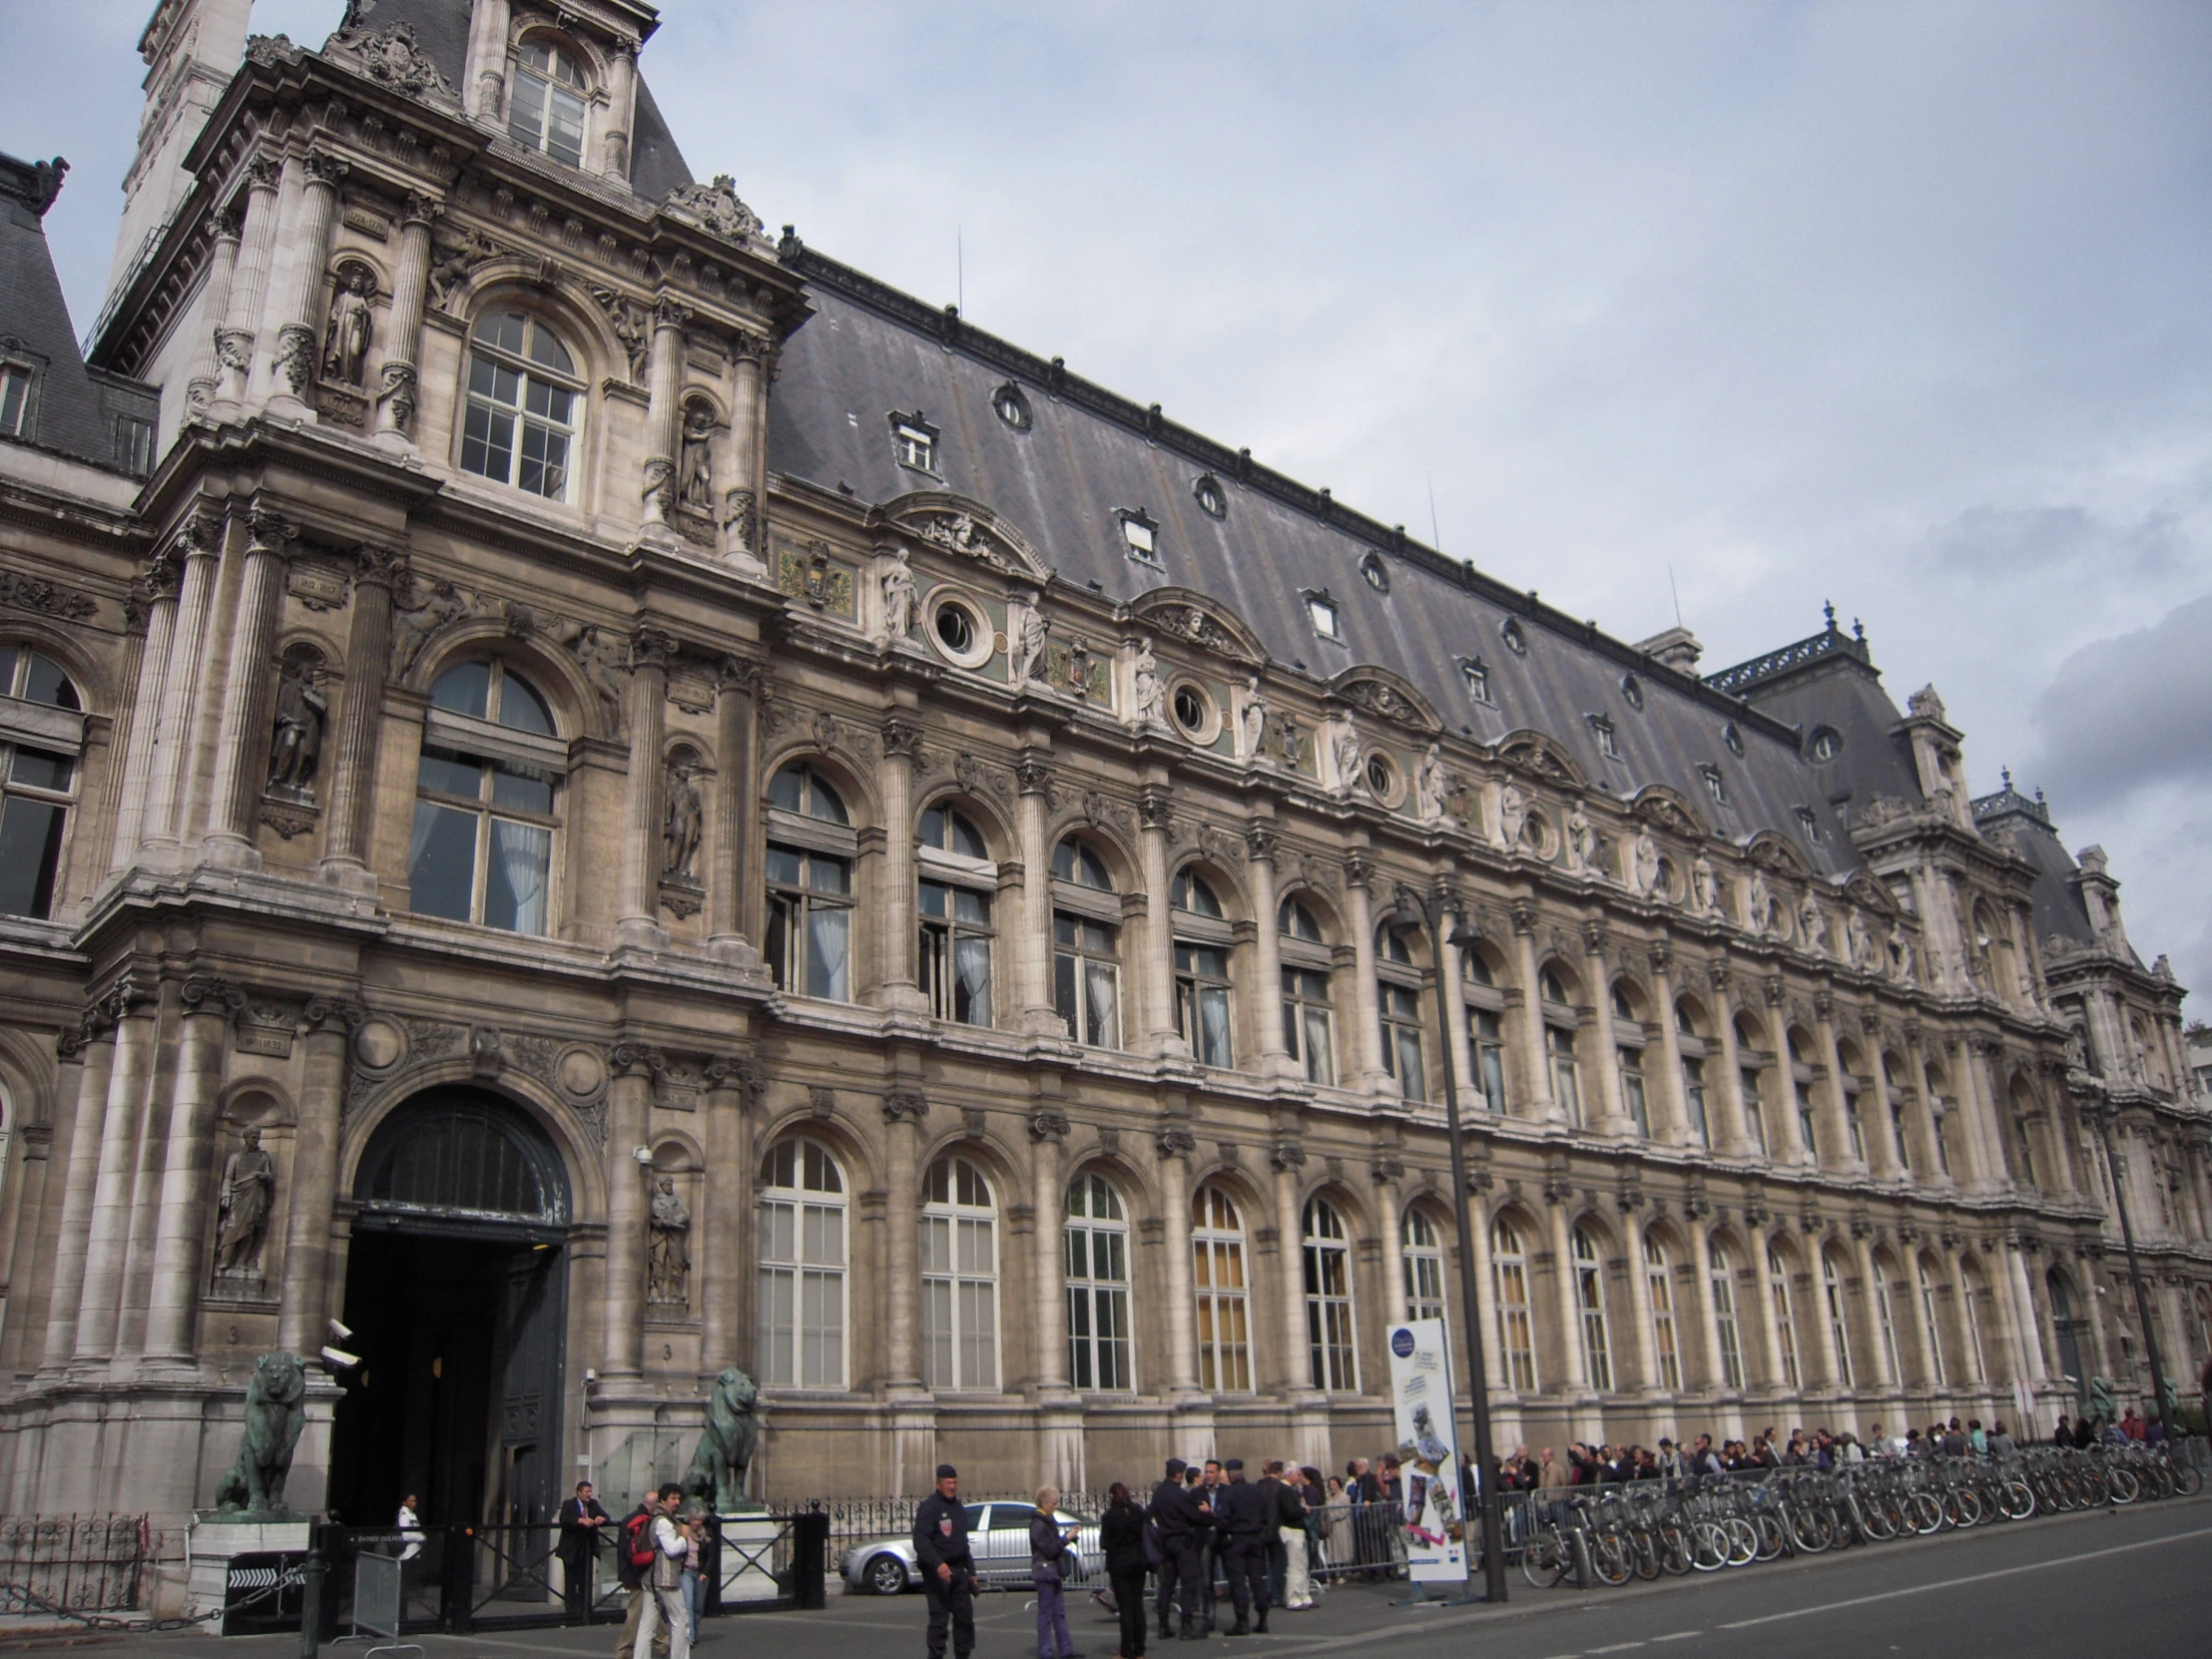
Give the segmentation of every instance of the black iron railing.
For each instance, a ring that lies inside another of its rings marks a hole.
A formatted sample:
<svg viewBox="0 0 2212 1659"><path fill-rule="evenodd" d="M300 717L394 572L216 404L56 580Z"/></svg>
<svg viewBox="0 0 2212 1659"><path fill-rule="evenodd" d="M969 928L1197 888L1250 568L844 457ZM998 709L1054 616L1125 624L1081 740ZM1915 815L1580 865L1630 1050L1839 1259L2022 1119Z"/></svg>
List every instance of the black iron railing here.
<svg viewBox="0 0 2212 1659"><path fill-rule="evenodd" d="M148 1567L161 1542L146 1516L29 1516L0 1519L0 1615L82 1616L143 1611Z"/></svg>

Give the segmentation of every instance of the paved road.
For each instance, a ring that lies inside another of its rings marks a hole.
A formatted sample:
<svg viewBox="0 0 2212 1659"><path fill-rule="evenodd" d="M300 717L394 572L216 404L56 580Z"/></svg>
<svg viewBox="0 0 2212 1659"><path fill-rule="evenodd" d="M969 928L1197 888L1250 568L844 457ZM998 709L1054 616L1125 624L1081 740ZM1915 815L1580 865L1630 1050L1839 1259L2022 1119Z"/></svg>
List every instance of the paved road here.
<svg viewBox="0 0 2212 1659"><path fill-rule="evenodd" d="M1277 1616L1271 1636L1152 1645L1152 1659L1278 1659L1412 1652L1479 1655L1481 1659L1590 1659L1615 1653L1641 1659L2203 1659L2212 1654L2212 1497L1972 1531L1611 1591L1531 1590L1515 1574L1506 1608L1392 1607L1402 1585L1338 1588L1311 1614ZM710 1623L699 1659L923 1659L923 1602L837 1597L826 1612L751 1614ZM614 1659L615 1626L582 1631L552 1630L422 1638L430 1659ZM1017 1595L981 1597L976 1659L1024 1659L1033 1653L1033 1619ZM177 1659L203 1649L204 1638L188 1635L101 1641L96 1650L123 1659ZM1086 1601L1071 1619L1079 1646L1094 1659L1114 1653L1117 1626ZM224 1659L293 1659L297 1638L273 1636L224 1643ZM336 1659L359 1648L324 1649Z"/></svg>

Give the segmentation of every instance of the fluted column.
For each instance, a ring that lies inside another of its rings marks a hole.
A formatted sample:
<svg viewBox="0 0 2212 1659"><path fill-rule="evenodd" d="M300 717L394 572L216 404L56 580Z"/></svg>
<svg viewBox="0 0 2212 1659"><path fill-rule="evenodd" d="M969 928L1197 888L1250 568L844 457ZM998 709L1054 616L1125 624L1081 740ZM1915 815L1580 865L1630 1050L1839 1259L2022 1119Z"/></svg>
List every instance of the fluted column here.
<svg viewBox="0 0 2212 1659"><path fill-rule="evenodd" d="M1051 791L1051 767L1042 759L1027 755L1017 762L1015 771L1019 790L1018 828L1022 865L1021 912L1015 942L1018 991L1021 1004L1021 1028L1033 1033L1067 1034L1054 1006L1051 985L1052 933L1052 872L1046 832Z"/></svg>
<svg viewBox="0 0 2212 1659"><path fill-rule="evenodd" d="M393 271L393 290L387 315L385 347L377 384L376 434L379 441L396 448L409 449L418 394L420 334L425 312L432 230L443 211L442 204L418 192L409 192L402 207L399 248Z"/></svg>
<svg viewBox="0 0 2212 1659"><path fill-rule="evenodd" d="M892 1394L921 1391L918 1237L919 1207L919 1152L927 1101L917 1090L902 1088L888 1092L881 1105L888 1128L887 1192L885 1208L887 1290L887 1385Z"/></svg>
<svg viewBox="0 0 2212 1659"><path fill-rule="evenodd" d="M196 414L206 412L217 398L219 385L219 334L225 323L237 267L244 222L243 203L218 211L211 219L213 243L200 314L203 325L194 347L186 391L187 409Z"/></svg>
<svg viewBox="0 0 2212 1659"><path fill-rule="evenodd" d="M656 302L649 353L647 439L643 471L641 522L648 527L664 525L673 489L681 420L679 389L685 348L683 330L691 314L689 308L673 298L664 297Z"/></svg>
<svg viewBox="0 0 2212 1659"><path fill-rule="evenodd" d="M1056 1393L1069 1387L1067 1304L1066 1299L1061 1150L1071 1127L1066 1115L1047 1108L1031 1113L1033 1242L1035 1376L1040 1393Z"/></svg>
<svg viewBox="0 0 2212 1659"><path fill-rule="evenodd" d="M301 1093L289 1175L290 1190L278 1324L278 1347L294 1353L311 1354L325 1341L332 1210L336 1191L341 1143L341 1114L350 1038L362 1017L359 1007L315 997L306 1004Z"/></svg>
<svg viewBox="0 0 2212 1659"><path fill-rule="evenodd" d="M142 839L175 624L183 561L178 547L172 546L150 558L139 581L139 596L146 606L133 701L127 713L128 735L122 751L120 792L109 867L118 869L130 863Z"/></svg>
<svg viewBox="0 0 2212 1659"><path fill-rule="evenodd" d="M1955 1154L1962 1154L1966 1172L1959 1185L1971 1190L1987 1190L2004 1185L2007 1169L1989 1134L1991 1122L1978 1050L1979 1036L1960 1036L1948 1041L1949 1069L1956 1091L1956 1119L1959 1132L1951 1144Z"/></svg>
<svg viewBox="0 0 2212 1659"><path fill-rule="evenodd" d="M339 186L350 164L326 151L312 150L299 159L300 183L295 220L284 227L266 315L275 326L275 340L267 361L267 394L271 410L293 419L312 421L315 417L306 394L317 372L323 278Z"/></svg>
<svg viewBox="0 0 2212 1659"><path fill-rule="evenodd" d="M212 1137L219 1105L225 1036L234 1012L245 1003L243 993L225 982L197 975L184 984L181 1043L170 1106L149 1299L144 1357L149 1366L166 1369L192 1369L209 1220L216 1209L209 1190L213 1151Z"/></svg>
<svg viewBox="0 0 2212 1659"><path fill-rule="evenodd" d="M1710 1229L1704 1217L1694 1211L1686 1216L1685 1228L1698 1321L1699 1350L1705 1387L1717 1392L1730 1390L1719 1327L1719 1309L1713 1293ZM1739 1354L1742 1347L1743 1322L1739 1311L1737 1317ZM1738 1300L1734 1284L1730 1286L1732 1307Z"/></svg>
<svg viewBox="0 0 2212 1659"><path fill-rule="evenodd" d="M1795 1062L1788 1040L1788 1011L1785 1001L1785 988L1781 978L1771 978L1761 984L1766 1006L1766 1028L1778 1085L1783 1133L1782 1161L1803 1166L1817 1162L1817 1149L1806 1144L1803 1124L1798 1110Z"/></svg>
<svg viewBox="0 0 2212 1659"><path fill-rule="evenodd" d="M179 541L185 558L162 693L144 820L144 840L172 844L180 838L184 799L190 782L187 764L196 716L222 541L227 533L222 519L200 514L189 520Z"/></svg>
<svg viewBox="0 0 2212 1659"><path fill-rule="evenodd" d="M608 1225L602 1374L608 1378L633 1379L642 1374L644 1301L648 1219L646 1181L650 1166L640 1164L635 1155L646 1143L655 1082L663 1063L658 1051L628 1043L617 1045L610 1055L615 1074L609 1090L610 1119L607 1154Z"/></svg>
<svg viewBox="0 0 2212 1659"><path fill-rule="evenodd" d="M206 852L209 862L248 867L259 865L256 829L265 773L262 740L270 725L277 637L291 527L276 511L256 505L249 513L244 577L234 631L217 746L214 809Z"/></svg>
<svg viewBox="0 0 2212 1659"><path fill-rule="evenodd" d="M1279 1315L1284 1333L1285 1388L1291 1395L1326 1387L1326 1377L1313 1375L1303 1272L1303 1224L1300 1199L1301 1173L1307 1155L1302 1146L1287 1142L1276 1147L1273 1156L1276 1222L1279 1238L1278 1275Z"/></svg>
<svg viewBox="0 0 2212 1659"><path fill-rule="evenodd" d="M882 733L883 759L876 779L883 806L885 843L876 909L877 999L879 1006L920 1012L926 1005L914 973L917 935L917 894L916 828L912 800L913 761L920 746L920 730L905 709L884 722Z"/></svg>
<svg viewBox="0 0 2212 1659"><path fill-rule="evenodd" d="M1166 1252L1165 1275L1168 1303L1165 1322L1168 1344L1167 1389L1171 1397L1187 1397L1197 1392L1197 1363L1192 1215L1193 1197L1190 1187L1190 1155L1195 1149L1195 1138L1184 1129L1167 1129L1155 1136L1161 1171L1163 1246Z"/></svg>
<svg viewBox="0 0 2212 1659"><path fill-rule="evenodd" d="M767 337L742 329L733 338L733 373L735 382L728 481L724 494L723 555L733 564L758 574L766 575L766 546L763 489L768 395L766 365L772 349Z"/></svg>
<svg viewBox="0 0 2212 1659"><path fill-rule="evenodd" d="M1883 1340L1881 1309L1887 1294L1887 1285L1882 1279L1869 1236L1863 1231L1855 1230L1854 1254L1859 1267L1862 1288L1863 1326L1867 1334L1867 1365L1861 1368L1860 1386L1865 1387L1870 1377L1877 1385L1886 1388L1898 1386L1903 1381L1891 1364L1887 1343ZM1891 1341L1895 1341L1895 1298L1888 1298L1891 1312L1889 1324Z"/></svg>
<svg viewBox="0 0 2212 1659"><path fill-rule="evenodd" d="M1379 988L1376 973L1375 932L1370 893L1373 865L1366 853L1357 848L1346 858L1348 926L1353 935L1355 1028L1352 1049L1357 1075L1347 1082L1369 1094L1383 1091L1389 1083L1382 1062Z"/></svg>
<svg viewBox="0 0 2212 1659"><path fill-rule="evenodd" d="M1145 1052L1187 1058L1192 1047L1178 1029L1173 996L1173 913L1170 897L1167 838L1171 816L1167 789L1149 787L1142 792L1139 804L1141 872L1146 908L1141 964L1142 1014L1146 1032Z"/></svg>
<svg viewBox="0 0 2212 1659"><path fill-rule="evenodd" d="M1601 924L1586 924L1583 933L1587 990L1590 1000L1592 1035L1597 1053L1583 1056L1585 1077L1594 1071L1600 1105L1598 1132L1623 1139L1635 1135L1635 1125L1626 1110L1620 1074L1620 1058L1611 1005L1611 966L1605 951L1605 934Z"/></svg>
<svg viewBox="0 0 2212 1659"><path fill-rule="evenodd" d="M1385 1326L1410 1317L1407 1305L1402 1228L1403 1203L1400 1188L1403 1165L1394 1155L1379 1158L1374 1167L1379 1238L1382 1259L1383 1302L1380 1317Z"/></svg>
<svg viewBox="0 0 2212 1659"><path fill-rule="evenodd" d="M1763 1227L1755 1223L1746 1236L1755 1281L1756 1319L1764 1350L1762 1374L1769 1386L1777 1392L1792 1387L1783 1363L1784 1350L1779 1316L1774 1295L1769 1246ZM1799 1385L1802 1389L1803 1370L1801 1362Z"/></svg>
<svg viewBox="0 0 2212 1659"><path fill-rule="evenodd" d="M1653 1137L1672 1145L1692 1145L1696 1133L1690 1119L1674 992L1671 983L1672 950L1663 940L1652 947L1650 956L1660 1057L1659 1078L1655 1082L1648 1064L1645 1068L1647 1100L1656 1099L1662 1121L1653 1125L1659 1132ZM1708 1121L1704 1133L1708 1144L1716 1141L1711 1120L1712 1080L1707 1078Z"/></svg>
<svg viewBox="0 0 2212 1659"><path fill-rule="evenodd" d="M744 849L751 844L753 810L761 789L755 776L756 690L761 671L758 664L734 658L724 661L718 689L717 716L718 769L713 784L712 837L707 898L711 949L725 956L743 956L755 953L744 932Z"/></svg>
<svg viewBox="0 0 2212 1659"><path fill-rule="evenodd" d="M1743 1090L1741 1057L1737 1042L1734 1010L1729 997L1729 979L1725 970L1717 966L1710 972L1713 991L1713 1022L1720 1055L1720 1076L1709 1079L1708 1102L1717 1096L1721 1104L1721 1121L1716 1139L1717 1149L1730 1156L1748 1157L1757 1155L1758 1145L1750 1119L1758 1104L1746 1098Z"/></svg>
<svg viewBox="0 0 2212 1659"><path fill-rule="evenodd" d="M1809 1272L1803 1295L1795 1299L1801 1304L1810 1302L1814 1311L1814 1345L1819 1359L1820 1381L1824 1386L1838 1387L1842 1385L1841 1357L1837 1346L1826 1295L1825 1240L1818 1236L1806 1241L1805 1258Z"/></svg>
<svg viewBox="0 0 2212 1659"><path fill-rule="evenodd" d="M617 931L626 942L654 945L666 939L658 923L660 877L664 849L662 808L667 671L676 643L664 630L648 627L637 630L631 644L631 675L627 689L629 742L627 782L627 823L621 858L621 905Z"/></svg>
<svg viewBox="0 0 2212 1659"><path fill-rule="evenodd" d="M2001 1248L2002 1264L2009 1291L2014 1300L2013 1319L2022 1337L2016 1351L2023 1363L2020 1375L2024 1380L2039 1381L2050 1376L2052 1372L2023 1255L2018 1246L2008 1242Z"/></svg>
<svg viewBox="0 0 2212 1659"><path fill-rule="evenodd" d="M214 322L218 372L211 412L220 418L235 418L242 412L249 393L258 333L276 242L281 168L277 160L265 154L248 162L244 171L247 188L242 233L224 309Z"/></svg>
<svg viewBox="0 0 2212 1659"><path fill-rule="evenodd" d="M605 177L627 183L630 173L636 78L636 44L625 42L608 53L607 68L608 93L600 170Z"/></svg>
<svg viewBox="0 0 2212 1659"><path fill-rule="evenodd" d="M1854 1153L1852 1145L1849 1097L1835 1027L1833 997L1824 990L1816 996L1816 1039L1827 1074L1827 1110L1832 1126L1830 1133L1834 1146L1834 1163L1837 1168L1852 1172L1862 1172L1872 1167L1870 1157ZM1861 1139L1865 1138L1867 1127L1863 1120L1860 1125Z"/></svg>
<svg viewBox="0 0 2212 1659"><path fill-rule="evenodd" d="M1275 861L1277 839L1273 824L1256 824L1246 831L1255 929L1253 960L1255 988L1250 1001L1259 1071L1264 1075L1291 1075L1298 1069L1285 1044L1282 1010L1283 984Z"/></svg>
<svg viewBox="0 0 2212 1659"><path fill-rule="evenodd" d="M330 778L325 853L320 866L324 878L343 885L375 888L368 862L373 842L374 783L386 678L391 655L391 622L394 586L409 581L406 555L397 549L365 543L357 550L346 652L345 671Z"/></svg>
<svg viewBox="0 0 2212 1659"><path fill-rule="evenodd" d="M474 0L470 14L463 94L475 118L498 126L504 114L504 98L511 13L509 0Z"/></svg>
<svg viewBox="0 0 2212 1659"><path fill-rule="evenodd" d="M1472 1340L1481 1342L1489 1392L1493 1394L1516 1392L1506 1367L1500 1340L1499 1315L1491 1252L1491 1225L1487 1215L1487 1202L1480 1193L1470 1193L1467 1214L1472 1231L1472 1255L1479 1292L1479 1306L1485 1311L1480 1330Z"/></svg>
<svg viewBox="0 0 2212 1659"><path fill-rule="evenodd" d="M1561 1343L1564 1387L1572 1396L1588 1393L1591 1383L1582 1341L1582 1327L1574 1279L1575 1269L1566 1199L1570 1195L1562 1195L1549 1202L1547 1214L1554 1262L1553 1280Z"/></svg>
<svg viewBox="0 0 2212 1659"><path fill-rule="evenodd" d="M113 1357L121 1311L125 1256L129 1240L138 1146L137 1129L153 1066L158 1020L154 988L126 977L114 990L117 1032L88 1230L89 1240L72 1360L78 1365L97 1365Z"/></svg>
<svg viewBox="0 0 2212 1659"><path fill-rule="evenodd" d="M96 1032L90 1017L71 1132L66 1149L55 1149L67 1158L59 1229L57 1233L45 1345L40 1375L50 1377L59 1373L73 1356L81 1307L96 1183L100 1166L109 1091L117 1047L114 1031Z"/></svg>
<svg viewBox="0 0 2212 1659"><path fill-rule="evenodd" d="M1622 1241L1633 1331L1633 1351L1636 1358L1638 1382L1645 1391L1658 1391L1663 1385L1657 1364L1657 1350L1647 1266L1644 1260L1641 1229L1633 1213L1622 1216ZM1681 1350L1680 1318L1675 1320L1678 1364Z"/></svg>
<svg viewBox="0 0 2212 1659"><path fill-rule="evenodd" d="M1437 967L1437 981L1446 1041L1450 1050L1452 1072L1462 1111L1485 1112L1489 1105L1481 1092L1480 1075L1474 1064L1469 1039L1469 1017L1464 992L1464 965L1462 949L1445 937L1440 945L1442 958Z"/></svg>
<svg viewBox="0 0 2212 1659"><path fill-rule="evenodd" d="M741 1308L745 1299L742 1272L753 1167L748 1157L750 1105L758 1081L750 1060L718 1058L708 1066L709 1085L704 1098L705 1175L701 1243L701 1374L712 1377L741 1360Z"/></svg>
<svg viewBox="0 0 2212 1659"><path fill-rule="evenodd" d="M1535 944L1535 912L1532 903L1516 902L1512 908L1513 941L1522 998L1514 1025L1521 1054L1521 1067L1529 1083L1519 1114L1540 1122L1563 1124L1564 1112L1554 1098L1546 1048Z"/></svg>
<svg viewBox="0 0 2212 1659"><path fill-rule="evenodd" d="M1945 1355L1941 1333L1933 1322L1929 1301L1922 1294L1922 1264L1917 1241L1901 1237L1902 1267L1909 1287L1907 1295L1916 1343L1916 1367L1899 1380L1901 1386L1940 1386L1952 1378L1962 1378L1966 1369L1965 1354ZM1945 1269L1951 1276L1953 1306L1963 1306L1965 1291L1952 1266Z"/></svg>

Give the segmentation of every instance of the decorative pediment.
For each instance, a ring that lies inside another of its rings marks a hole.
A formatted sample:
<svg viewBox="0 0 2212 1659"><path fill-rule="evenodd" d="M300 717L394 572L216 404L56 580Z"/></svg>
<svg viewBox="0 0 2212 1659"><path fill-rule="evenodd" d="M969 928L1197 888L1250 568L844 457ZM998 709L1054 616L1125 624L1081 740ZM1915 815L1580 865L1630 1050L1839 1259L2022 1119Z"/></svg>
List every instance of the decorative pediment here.
<svg viewBox="0 0 2212 1659"><path fill-rule="evenodd" d="M458 92L416 42L410 24L400 22L379 30L356 27L341 28L325 41L322 52L358 68L368 79L399 93L453 105L460 104Z"/></svg>
<svg viewBox="0 0 2212 1659"><path fill-rule="evenodd" d="M1844 883L1844 894L1853 901L1886 917L1895 918L1903 913L1894 896L1886 885L1863 868L1853 870Z"/></svg>
<svg viewBox="0 0 2212 1659"><path fill-rule="evenodd" d="M1495 754L1498 760L1508 766L1537 778L1560 784L1579 787L1583 782L1580 774L1562 748L1543 734L1531 731L1521 731L1509 735L1498 744Z"/></svg>
<svg viewBox="0 0 2212 1659"><path fill-rule="evenodd" d="M1145 594L1133 603L1133 612L1162 635L1171 636L1251 669L1266 663L1268 652L1251 629L1227 607L1211 597L1183 587L1162 587Z"/></svg>
<svg viewBox="0 0 2212 1659"><path fill-rule="evenodd" d="M900 529L924 545L976 561L1002 573L1041 583L1050 582L1055 572L1012 526L981 503L944 491L922 491L899 497L881 508L881 520Z"/></svg>
<svg viewBox="0 0 2212 1659"><path fill-rule="evenodd" d="M1812 876L1812 868L1792 842L1781 834L1768 830L1755 835L1746 848L1746 857L1758 867L1779 874L1802 879Z"/></svg>
<svg viewBox="0 0 2212 1659"><path fill-rule="evenodd" d="M1640 792L1632 802L1632 810L1637 816L1657 829L1692 841L1703 838L1707 831L1685 798L1665 786L1653 785Z"/></svg>
<svg viewBox="0 0 2212 1659"><path fill-rule="evenodd" d="M664 196L662 208L694 221L715 236L743 245L761 233L762 221L736 194L733 177L718 174L709 185L696 182L681 185Z"/></svg>
<svg viewBox="0 0 2212 1659"><path fill-rule="evenodd" d="M1337 676L1330 684L1331 695L1376 718L1425 735L1441 731L1441 721L1432 706L1407 680L1374 665L1356 665Z"/></svg>

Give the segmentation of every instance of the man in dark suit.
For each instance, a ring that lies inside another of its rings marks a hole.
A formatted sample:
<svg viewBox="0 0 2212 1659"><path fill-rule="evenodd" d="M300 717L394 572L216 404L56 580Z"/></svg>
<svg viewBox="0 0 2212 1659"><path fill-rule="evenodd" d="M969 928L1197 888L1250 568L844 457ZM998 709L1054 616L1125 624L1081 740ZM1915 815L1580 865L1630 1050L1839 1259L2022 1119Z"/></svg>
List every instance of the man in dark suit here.
<svg viewBox="0 0 2212 1659"><path fill-rule="evenodd" d="M1236 1619L1231 1635L1242 1636L1253 1632L1253 1604L1257 1602L1257 1632L1266 1633L1269 1607L1266 1542L1273 1529L1272 1505L1259 1487L1244 1480L1242 1459L1231 1458L1226 1464L1228 1483L1216 1489L1215 1507L1217 1528L1226 1533L1226 1560Z"/></svg>
<svg viewBox="0 0 2212 1659"><path fill-rule="evenodd" d="M1191 1524L1183 1506L1184 1477L1188 1464L1180 1457L1167 1458L1165 1478L1154 1486L1148 1512L1148 1522L1157 1541L1160 1556L1156 1603L1159 1637L1164 1640L1174 1638L1173 1611L1177 1587L1185 1581L1180 1574ZM1186 1606L1195 1588L1195 1583L1185 1590Z"/></svg>
<svg viewBox="0 0 2212 1659"><path fill-rule="evenodd" d="M563 1565L565 1622L572 1625L588 1624L595 1590L595 1571L600 1531L612 1518L596 1499L591 1481L578 1482L574 1495L560 1504L557 1554Z"/></svg>
<svg viewBox="0 0 2212 1659"><path fill-rule="evenodd" d="M944 1659L948 1629L955 1659L967 1659L975 1644L973 1594L980 1586L972 1558L966 1512L957 1495L957 1474L953 1464L940 1464L937 1469L936 1489L917 1507L912 1542L928 1604L927 1647L929 1659Z"/></svg>

